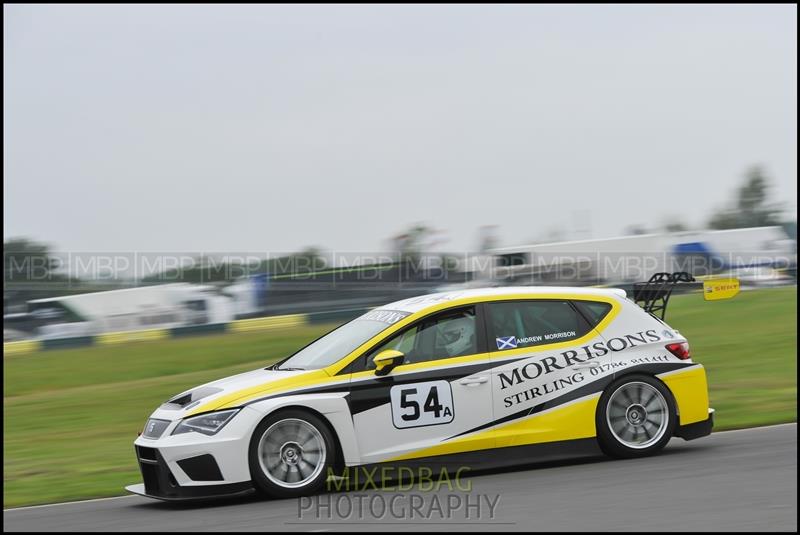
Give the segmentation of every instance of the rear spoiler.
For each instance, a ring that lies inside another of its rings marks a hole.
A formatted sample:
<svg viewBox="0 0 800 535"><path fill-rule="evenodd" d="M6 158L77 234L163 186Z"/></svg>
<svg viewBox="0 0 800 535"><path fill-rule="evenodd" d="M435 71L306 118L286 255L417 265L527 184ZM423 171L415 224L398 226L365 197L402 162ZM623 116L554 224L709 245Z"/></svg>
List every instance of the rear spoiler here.
<svg viewBox="0 0 800 535"><path fill-rule="evenodd" d="M739 280L734 278L716 279L709 279L702 281L697 281L689 272L677 272L671 273L662 272L654 274L647 282L633 283L633 300L647 312L664 319L669 299L674 289L679 286L683 290L696 290L703 289L704 300L715 300L732 298L739 293L740 287Z"/></svg>

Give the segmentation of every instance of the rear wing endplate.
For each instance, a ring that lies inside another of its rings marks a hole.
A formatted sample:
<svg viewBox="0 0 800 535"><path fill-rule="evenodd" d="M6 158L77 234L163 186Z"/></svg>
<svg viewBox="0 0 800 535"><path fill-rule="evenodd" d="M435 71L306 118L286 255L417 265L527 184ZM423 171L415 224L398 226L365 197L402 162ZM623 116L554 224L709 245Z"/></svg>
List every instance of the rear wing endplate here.
<svg viewBox="0 0 800 535"><path fill-rule="evenodd" d="M647 312L659 316L663 320L665 316L667 305L674 289L679 286L683 290L690 290L703 289L704 300L716 300L732 298L739 293L740 287L739 280L734 278L718 279L710 279L698 282L689 272L677 272L671 273L661 272L654 274L647 282L633 283L633 300Z"/></svg>

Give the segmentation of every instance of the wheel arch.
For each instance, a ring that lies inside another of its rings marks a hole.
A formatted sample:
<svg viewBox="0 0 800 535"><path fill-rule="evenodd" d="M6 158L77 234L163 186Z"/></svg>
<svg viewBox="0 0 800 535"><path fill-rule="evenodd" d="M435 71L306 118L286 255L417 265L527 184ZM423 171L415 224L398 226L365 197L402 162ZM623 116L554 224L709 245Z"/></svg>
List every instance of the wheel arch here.
<svg viewBox="0 0 800 535"><path fill-rule="evenodd" d="M352 416L347 399L342 393L322 393L284 396L267 399L248 405L248 407L261 413L251 431L266 417L275 412L287 408L293 408L310 411L327 423L338 443L338 450L343 454L343 461L345 465L355 465L360 464L361 459Z"/></svg>
<svg viewBox="0 0 800 535"><path fill-rule="evenodd" d="M679 427L678 405L675 395L666 382L653 373L645 373L640 370L626 370L626 373L615 374L613 378L603 389L599 397L595 413L596 431L597 439L601 449L609 456L625 458L646 456L659 451L664 448ZM641 450L633 449L622 441L619 437L615 437L609 423L604 423L608 402L614 391L629 381L636 383L637 379L641 382L645 380L654 384L661 392L668 407L675 414L670 416L663 434L655 443L645 446Z"/></svg>
<svg viewBox="0 0 800 535"><path fill-rule="evenodd" d="M322 421L328 428L332 436L335 443L335 449L334 470L338 472L345 467L345 459L341 441L338 431L329 418L322 412L312 407L300 404L290 404L286 405L282 405L264 414L259 423L277 414L293 410L310 413Z"/></svg>
<svg viewBox="0 0 800 535"><path fill-rule="evenodd" d="M606 385L601 394L606 392L610 387L621 379L631 375L645 376L662 384L672 397L672 404L675 410L675 413L680 421L680 410L677 397L675 393L668 383L663 380L659 375L650 371L632 369L621 371L615 374L612 380Z"/></svg>

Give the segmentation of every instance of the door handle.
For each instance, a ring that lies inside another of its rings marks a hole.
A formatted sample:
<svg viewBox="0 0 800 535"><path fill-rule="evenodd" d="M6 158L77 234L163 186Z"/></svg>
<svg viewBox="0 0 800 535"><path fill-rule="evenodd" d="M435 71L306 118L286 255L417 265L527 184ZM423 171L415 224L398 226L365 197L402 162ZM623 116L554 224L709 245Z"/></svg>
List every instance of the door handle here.
<svg viewBox="0 0 800 535"><path fill-rule="evenodd" d="M488 381L488 377L484 376L480 376L478 377L471 377L460 380L459 384L467 386L476 386L480 384L486 383Z"/></svg>
<svg viewBox="0 0 800 535"><path fill-rule="evenodd" d="M593 361L589 362L578 364L572 367L573 370L578 370L595 368L599 366L600 364L596 361Z"/></svg>

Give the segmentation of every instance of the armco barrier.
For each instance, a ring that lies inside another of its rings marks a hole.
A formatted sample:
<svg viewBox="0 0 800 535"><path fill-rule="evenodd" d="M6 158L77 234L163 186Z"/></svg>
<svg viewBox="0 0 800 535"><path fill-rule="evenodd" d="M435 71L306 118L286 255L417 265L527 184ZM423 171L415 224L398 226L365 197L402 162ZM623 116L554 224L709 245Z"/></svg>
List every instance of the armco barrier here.
<svg viewBox="0 0 800 535"><path fill-rule="evenodd" d="M200 334L217 334L225 332L228 324L224 323L217 323L215 324L205 324L195 325L176 327L169 329L171 337L177 337L190 336Z"/></svg>
<svg viewBox="0 0 800 535"><path fill-rule="evenodd" d="M326 323L342 323L355 318L367 312L370 308L360 308L356 309L339 310L326 312L320 312L309 314L309 322L313 324Z"/></svg>
<svg viewBox="0 0 800 535"><path fill-rule="evenodd" d="M41 340L41 344L42 349L64 349L82 347L93 345L95 336L76 336L74 337L51 339L47 339Z"/></svg>
<svg viewBox="0 0 800 535"><path fill-rule="evenodd" d="M299 314L272 316L241 320L225 323L184 326L165 329L157 329L104 333L98 335L39 340L28 340L4 343L3 347L4 355L13 355L29 353L41 350L83 347L93 345L109 345L140 341L146 341L206 334L218 334L226 332L255 332L263 330L302 326L311 323L319 323L350 320L364 311L337 311L320 315Z"/></svg>

